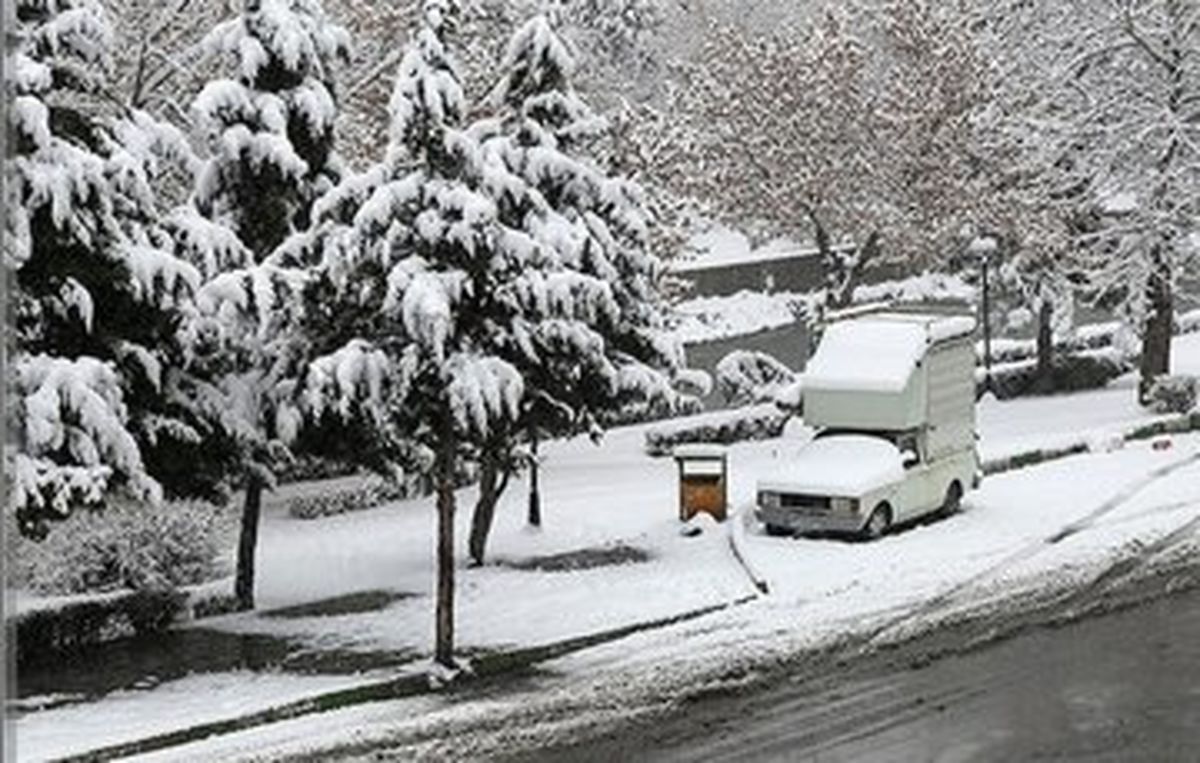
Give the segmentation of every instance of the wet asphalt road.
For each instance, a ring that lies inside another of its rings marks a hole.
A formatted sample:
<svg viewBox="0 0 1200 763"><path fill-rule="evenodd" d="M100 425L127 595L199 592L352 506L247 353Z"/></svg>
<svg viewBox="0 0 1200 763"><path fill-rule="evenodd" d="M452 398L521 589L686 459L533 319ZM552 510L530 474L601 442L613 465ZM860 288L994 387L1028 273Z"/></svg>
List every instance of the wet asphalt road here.
<svg viewBox="0 0 1200 763"><path fill-rule="evenodd" d="M919 669L899 669L814 691L805 685L779 687L746 703L745 712L734 724L705 724L701 706L692 716L696 731L684 743L644 756L648 759L690 761L988 761L1200 761L1200 591L1195 590L1133 609L1056 628L1037 629L971 653L942 659Z"/></svg>

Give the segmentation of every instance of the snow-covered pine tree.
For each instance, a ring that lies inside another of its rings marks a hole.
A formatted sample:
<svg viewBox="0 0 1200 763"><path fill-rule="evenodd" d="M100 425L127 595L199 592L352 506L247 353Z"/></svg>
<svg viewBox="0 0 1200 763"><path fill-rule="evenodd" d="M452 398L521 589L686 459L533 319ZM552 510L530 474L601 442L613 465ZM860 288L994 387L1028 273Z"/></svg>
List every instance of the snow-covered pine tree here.
<svg viewBox="0 0 1200 763"><path fill-rule="evenodd" d="M650 218L641 188L624 178L608 176L589 155L588 146L606 127L575 91L570 81L576 65L570 46L555 32L550 15L535 15L514 33L501 67L504 76L493 95L499 106L499 117L474 126L488 159L519 180L494 189L499 216L509 225L522 230L554 256L535 263L513 282L511 297L521 308L512 320L512 340L497 348L526 381L519 425L490 442L482 457L480 498L473 517L470 550L474 563L482 563L496 503L508 480L518 442L523 436L532 448L529 523L540 523L536 449L539 436L560 436L588 430L598 435L604 423L635 408L666 410L697 401L676 393L670 379L684 365L680 349L663 340L663 303L657 287L662 268L649 249ZM577 310L562 309L574 302Z"/></svg>
<svg viewBox="0 0 1200 763"><path fill-rule="evenodd" d="M46 531L46 521L64 516L75 506L100 503L113 489L125 489L146 500L163 492L206 492L213 484L175 485L159 467L160 448L186 447L197 439L196 417L175 383L174 366L184 349L175 330L200 280L199 272L172 254L171 242L159 223L153 187L161 156L186 158L187 148L179 133L134 110L115 118L102 115L103 83L98 73L111 39L102 7L88 0L20 3L13 9L6 87L9 100L10 159L6 163L5 267L9 270L14 326L12 345L15 447L6 447L11 507L16 510L22 531L35 535Z"/></svg>
<svg viewBox="0 0 1200 763"><path fill-rule="evenodd" d="M217 26L205 40L206 49L229 57L237 76L208 82L193 105L211 154L196 186L195 202L203 215L232 229L260 263L291 234L308 227L312 203L340 178L341 164L333 148L335 116L334 71L339 62L348 59L348 33L327 18L318 0L244 0L242 14Z"/></svg>
<svg viewBox="0 0 1200 763"><path fill-rule="evenodd" d="M294 340L305 275L283 244L310 226L313 203L341 176L341 163L334 151L334 68L348 57L347 33L327 18L318 0L244 0L241 14L215 28L205 40L207 50L228 57L237 75L208 82L192 105L210 154L197 176L192 206L178 210L170 221L178 241L206 278L188 327L198 349L190 361L211 382L196 390L219 423L223 437L238 449L244 494L235 589L241 608L254 606L254 563L262 492L274 483L274 469L290 455L286 446L296 434L299 419L289 399L302 368L304 348Z"/></svg>
<svg viewBox="0 0 1200 763"><path fill-rule="evenodd" d="M494 203L480 189L479 148L458 127L466 108L461 83L445 43L458 14L450 0L424 0L424 23L401 61L391 104L392 141L382 166L334 191L327 213L334 219L354 215L339 235L353 238L353 245L327 247L319 282L310 289L310 337L323 356L312 364L305 388L310 417L336 414L371 426L379 442L416 442L416 452L392 451L395 466L432 472L437 494L437 576L435 658L440 665L453 667L455 474L460 459L474 457L479 444L516 419L524 387L518 370L491 351L496 324L503 316L496 295L504 278L520 269L537 248L528 238L499 224ZM371 190L362 205L353 211L364 185Z"/></svg>

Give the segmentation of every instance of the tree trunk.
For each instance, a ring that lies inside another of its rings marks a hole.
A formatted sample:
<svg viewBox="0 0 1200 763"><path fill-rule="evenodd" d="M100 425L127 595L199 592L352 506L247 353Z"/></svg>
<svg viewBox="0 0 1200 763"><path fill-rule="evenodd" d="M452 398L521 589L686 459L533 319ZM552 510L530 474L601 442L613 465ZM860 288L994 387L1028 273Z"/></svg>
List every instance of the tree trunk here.
<svg viewBox="0 0 1200 763"><path fill-rule="evenodd" d="M1037 363L1034 383L1036 392L1045 394L1053 391L1052 363L1053 357L1053 317L1054 307L1052 301L1047 298L1043 298L1038 311L1038 321L1036 345L1037 357Z"/></svg>
<svg viewBox="0 0 1200 763"><path fill-rule="evenodd" d="M1161 263L1161 255L1155 258L1158 264L1151 274L1148 284L1149 313L1144 324L1142 353L1140 363L1139 402L1144 405L1149 404L1149 393L1158 376L1169 374L1174 302L1168 269Z"/></svg>
<svg viewBox="0 0 1200 763"><path fill-rule="evenodd" d="M531 428L530 435L531 448L530 473L530 487L528 503L528 524L533 527L541 527L541 510L539 484L538 441L536 429Z"/></svg>
<svg viewBox="0 0 1200 763"><path fill-rule="evenodd" d="M239 610L252 610L254 606L255 556L261 510L261 502L264 485L259 477L251 476L246 486L241 521L235 587L235 594Z"/></svg>
<svg viewBox="0 0 1200 763"><path fill-rule="evenodd" d="M496 504L500 496L498 488L499 474L497 459L493 453L484 452L481 459L480 470L480 494L474 509L469 540L469 552L472 564L476 566L483 566L487 539L493 522Z"/></svg>
<svg viewBox="0 0 1200 763"><path fill-rule="evenodd" d="M454 644L454 523L455 506L454 483L454 441L448 436L442 444L437 473L437 506L438 518L436 556L437 577L436 588L435 642L435 662L449 668L454 668L453 652Z"/></svg>

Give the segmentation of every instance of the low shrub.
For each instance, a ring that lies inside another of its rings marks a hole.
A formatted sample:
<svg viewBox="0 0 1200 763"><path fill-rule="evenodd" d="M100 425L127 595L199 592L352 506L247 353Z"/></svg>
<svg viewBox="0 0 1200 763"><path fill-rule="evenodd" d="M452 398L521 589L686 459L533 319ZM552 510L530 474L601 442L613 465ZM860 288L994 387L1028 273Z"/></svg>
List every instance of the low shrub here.
<svg viewBox="0 0 1200 763"><path fill-rule="evenodd" d="M162 632L182 614L188 598L184 592L175 590L141 590L113 596L89 598L59 606L26 612L14 618L18 665L22 667L54 660L93 644L124 637Z"/></svg>
<svg viewBox="0 0 1200 763"><path fill-rule="evenodd" d="M277 475L277 480L281 484L331 479L353 475L358 469L357 465L333 459L314 456L305 454L298 456L281 467Z"/></svg>
<svg viewBox="0 0 1200 763"><path fill-rule="evenodd" d="M708 443L731 444L736 442L771 439L781 436L791 414L774 410L764 411L749 411L719 420L648 431L645 435L645 450L650 456L659 457L670 455L676 446L691 443Z"/></svg>
<svg viewBox="0 0 1200 763"><path fill-rule="evenodd" d="M1196 377L1187 375L1170 375L1157 378L1149 391L1150 409L1159 414L1176 413L1181 414L1188 413L1197 406L1198 384Z"/></svg>
<svg viewBox="0 0 1200 763"><path fill-rule="evenodd" d="M46 538L40 541L18 538L7 547L10 584L44 595L61 595L121 590L162 591L211 580L221 574L220 556L232 529L224 511L210 504L195 502L169 502L158 508L130 502L115 502L101 511L81 511L52 526Z"/></svg>
<svg viewBox="0 0 1200 763"><path fill-rule="evenodd" d="M716 366L717 385L724 400L728 403L739 404L771 402L779 391L797 381L796 373L772 356L760 351L738 350L726 355Z"/></svg>
<svg viewBox="0 0 1200 763"><path fill-rule="evenodd" d="M371 509L391 501L404 500L429 495L434 491L434 486L428 477L418 475L401 482L371 476L348 483L344 481L324 486L317 485L312 492L290 498L286 501L287 513L293 518L306 520ZM456 487L463 487L473 484L478 478L478 468L470 463L459 466L456 478Z"/></svg>
<svg viewBox="0 0 1200 763"><path fill-rule="evenodd" d="M1131 363L1113 352L1082 355L1058 355L1053 359L1049 378L1044 387L1040 387L1035 361L1008 364L993 368L991 376L991 388L997 399L1010 399L1029 395L1068 392L1102 388L1115 379L1133 369ZM982 368L977 375L977 390L980 395L984 392L984 377Z"/></svg>

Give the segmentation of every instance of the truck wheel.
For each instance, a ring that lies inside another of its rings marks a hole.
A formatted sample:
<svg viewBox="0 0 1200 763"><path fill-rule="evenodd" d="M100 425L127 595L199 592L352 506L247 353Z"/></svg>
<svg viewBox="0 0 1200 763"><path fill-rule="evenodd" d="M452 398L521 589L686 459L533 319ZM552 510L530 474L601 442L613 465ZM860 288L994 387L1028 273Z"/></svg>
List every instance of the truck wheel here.
<svg viewBox="0 0 1200 763"><path fill-rule="evenodd" d="M867 541L877 539L883 536L887 532L891 525L892 519L890 507L885 504L881 504L873 511L868 520L860 532L860 538Z"/></svg>
<svg viewBox="0 0 1200 763"><path fill-rule="evenodd" d="M963 495L963 491L960 483L956 480L949 485L940 512L943 517L947 517L957 513L961 510L961 503Z"/></svg>
<svg viewBox="0 0 1200 763"><path fill-rule="evenodd" d="M783 526L771 524L766 524L765 529L767 536L778 537L789 536L794 534L790 528Z"/></svg>

